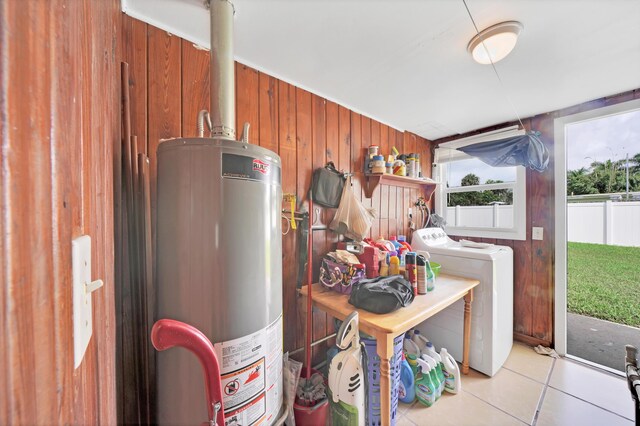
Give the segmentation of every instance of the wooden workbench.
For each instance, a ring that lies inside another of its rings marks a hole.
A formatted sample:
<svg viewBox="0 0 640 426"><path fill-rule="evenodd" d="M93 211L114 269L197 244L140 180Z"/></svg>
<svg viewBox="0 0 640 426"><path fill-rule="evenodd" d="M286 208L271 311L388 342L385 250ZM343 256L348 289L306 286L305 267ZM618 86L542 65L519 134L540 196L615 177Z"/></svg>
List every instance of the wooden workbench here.
<svg viewBox="0 0 640 426"><path fill-rule="evenodd" d="M364 332L375 337L377 341L377 353L380 358L380 385L381 417L383 426L390 424L391 405L390 396L390 360L393 355L393 341L395 337L409 330L462 298L465 300L464 321L464 336L462 370L463 374L467 374L469 369L468 363L470 340L471 306L473 298L473 288L479 284L478 280L465 278L442 274L437 278L435 290L425 295L418 295L411 305L388 314L375 314L359 308L359 329ZM348 302L348 295L341 294L327 289L320 284L314 284L312 294L313 304L318 308L343 321L356 308ZM307 296L307 285L300 290L302 295Z"/></svg>

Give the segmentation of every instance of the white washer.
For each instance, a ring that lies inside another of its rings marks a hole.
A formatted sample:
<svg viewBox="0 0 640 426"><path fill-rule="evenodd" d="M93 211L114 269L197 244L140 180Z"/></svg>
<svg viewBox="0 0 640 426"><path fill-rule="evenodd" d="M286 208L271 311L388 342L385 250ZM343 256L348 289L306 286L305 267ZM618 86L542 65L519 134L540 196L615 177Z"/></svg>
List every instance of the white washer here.
<svg viewBox="0 0 640 426"><path fill-rule="evenodd" d="M414 251L427 251L430 255L430 260L442 265L441 272L449 274L478 279L480 283L474 290L472 309L470 359L470 367L492 377L505 362L511 350L513 342L513 252L510 247L487 244L475 244L481 248L466 246L449 238L441 228L427 228L414 231L411 244ZM416 327L438 348L446 347L456 360L462 362L464 301L460 300ZM438 284L437 278L435 284L437 292Z"/></svg>

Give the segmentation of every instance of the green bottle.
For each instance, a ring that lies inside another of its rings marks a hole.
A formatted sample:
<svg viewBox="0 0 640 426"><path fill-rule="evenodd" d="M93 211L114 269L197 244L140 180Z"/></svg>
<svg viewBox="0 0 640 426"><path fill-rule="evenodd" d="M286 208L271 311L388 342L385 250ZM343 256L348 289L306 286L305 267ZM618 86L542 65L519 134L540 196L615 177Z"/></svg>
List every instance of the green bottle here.
<svg viewBox="0 0 640 426"><path fill-rule="evenodd" d="M415 378L418 373L418 368L417 359L418 357L414 354L406 354L406 358Z"/></svg>
<svg viewBox="0 0 640 426"><path fill-rule="evenodd" d="M423 353L422 358L430 367L431 371L432 381L436 387L436 399L439 399L444 391L445 381L444 373L443 375L440 365L436 360L429 356Z"/></svg>
<svg viewBox="0 0 640 426"><path fill-rule="evenodd" d="M415 384L415 391L416 397L420 402L430 408L436 401L436 387L431 378L431 369L427 362L420 358L416 359L419 369L419 371L416 377Z"/></svg>

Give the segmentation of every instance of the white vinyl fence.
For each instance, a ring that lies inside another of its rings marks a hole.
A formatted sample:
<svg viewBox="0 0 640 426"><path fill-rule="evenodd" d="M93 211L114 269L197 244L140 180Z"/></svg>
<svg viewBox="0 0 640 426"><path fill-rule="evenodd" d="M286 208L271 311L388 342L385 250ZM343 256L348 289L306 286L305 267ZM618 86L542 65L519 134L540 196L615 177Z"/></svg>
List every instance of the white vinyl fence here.
<svg viewBox="0 0 640 426"><path fill-rule="evenodd" d="M607 201L591 203L568 203L568 215L567 219L568 229L568 240L574 242L583 242L601 244L625 246L640 246L640 202L618 202Z"/></svg>
<svg viewBox="0 0 640 426"><path fill-rule="evenodd" d="M568 240L572 242L581 242L625 246L640 246L640 202L618 202L607 201L603 202L583 203L569 203L567 220L568 226ZM447 223L458 226L481 227L502 227L509 228L513 226L513 219L512 206L508 205L482 206L448 207L446 214Z"/></svg>

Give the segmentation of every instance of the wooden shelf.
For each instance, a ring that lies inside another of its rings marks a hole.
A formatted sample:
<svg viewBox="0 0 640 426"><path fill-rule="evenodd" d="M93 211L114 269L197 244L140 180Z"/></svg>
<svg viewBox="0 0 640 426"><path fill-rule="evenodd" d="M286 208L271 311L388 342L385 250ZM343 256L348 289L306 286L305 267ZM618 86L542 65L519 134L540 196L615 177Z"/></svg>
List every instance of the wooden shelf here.
<svg viewBox="0 0 640 426"><path fill-rule="evenodd" d="M417 189L423 192L425 199L429 200L435 190L437 183L409 177L386 174L365 174L365 182L364 189L366 198L371 198L373 193L378 186L378 185L383 184L400 187Z"/></svg>

